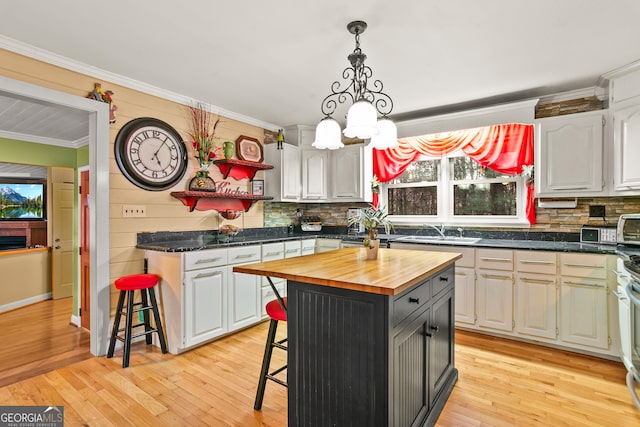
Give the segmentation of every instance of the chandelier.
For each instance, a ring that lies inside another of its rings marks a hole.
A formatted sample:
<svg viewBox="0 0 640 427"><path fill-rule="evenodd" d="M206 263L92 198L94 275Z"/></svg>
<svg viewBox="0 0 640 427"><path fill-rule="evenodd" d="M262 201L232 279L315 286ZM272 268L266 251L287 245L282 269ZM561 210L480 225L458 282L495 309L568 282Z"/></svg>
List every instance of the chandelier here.
<svg viewBox="0 0 640 427"><path fill-rule="evenodd" d="M339 105L351 100L352 104L348 110L346 127L343 132L346 137L351 138L370 139L369 146L379 149L397 147L397 129L394 123L387 117L393 109L393 102L389 96L382 91L383 85L380 80L374 80L372 86L367 86L373 73L370 67L364 64L367 57L360 48L360 35L367 29L367 24L362 21L352 21L346 26L350 33L355 35L355 50L347 57L352 67L347 67L341 75L346 82L334 81L331 87L331 93L322 101L321 110L325 116L316 127L316 137L313 146L319 149L337 149L345 146L342 142L340 125L332 116Z"/></svg>

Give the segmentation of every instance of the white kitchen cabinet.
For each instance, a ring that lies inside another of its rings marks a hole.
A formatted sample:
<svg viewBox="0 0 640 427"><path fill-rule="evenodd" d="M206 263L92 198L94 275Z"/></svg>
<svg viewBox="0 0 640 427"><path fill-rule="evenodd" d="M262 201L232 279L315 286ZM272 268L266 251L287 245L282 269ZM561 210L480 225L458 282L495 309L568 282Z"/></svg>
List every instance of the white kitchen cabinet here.
<svg viewBox="0 0 640 427"><path fill-rule="evenodd" d="M513 315L513 288L514 284L513 273L513 251L509 250L480 248L476 250L476 266L477 270L476 285L476 293L478 324L479 328L485 328L508 332L513 331L514 324Z"/></svg>
<svg viewBox="0 0 640 427"><path fill-rule="evenodd" d="M607 256L594 254L561 253L560 258L560 314L560 337L562 341L592 348L609 349L608 308L608 289Z"/></svg>
<svg viewBox="0 0 640 427"><path fill-rule="evenodd" d="M302 199L308 201L326 201L328 198L328 192L329 150L303 149L301 153L302 164L301 168L302 174Z"/></svg>
<svg viewBox="0 0 640 427"><path fill-rule="evenodd" d="M638 159L640 159L640 103L613 110L614 143L614 182L615 190L619 192L626 192L633 191L634 194L640 194L640 169L638 166Z"/></svg>
<svg viewBox="0 0 640 427"><path fill-rule="evenodd" d="M365 201L370 202L372 198L370 182L372 178L372 149L361 144L350 145L338 150L332 150L330 153L330 174L331 188L330 199L337 202Z"/></svg>
<svg viewBox="0 0 640 427"><path fill-rule="evenodd" d="M476 297L475 293L476 283L476 278L475 269L466 267L456 267L455 272L455 320L456 324L461 324L474 325L477 319L476 314Z"/></svg>
<svg viewBox="0 0 640 427"><path fill-rule="evenodd" d="M604 169L603 142L606 110L596 111L541 119L536 121L536 154L535 181L536 195L540 197L599 195L603 194L604 188L603 173Z"/></svg>
<svg viewBox="0 0 640 427"><path fill-rule="evenodd" d="M525 336L555 340L557 336L558 289L557 282L557 253L540 251L516 251L515 255L516 267L516 332Z"/></svg>
<svg viewBox="0 0 640 427"><path fill-rule="evenodd" d="M289 258L296 257L301 255L301 248L302 248L300 240L293 240L291 241L285 241L284 244L284 256L285 258Z"/></svg>
<svg viewBox="0 0 640 427"><path fill-rule="evenodd" d="M284 259L285 255L285 249L284 242L275 242L262 245L262 262ZM263 319L267 317L265 305L276 298L275 294L268 281L268 277L260 277L261 283L261 315ZM274 285L282 297L286 295L286 280L281 278L271 278Z"/></svg>
<svg viewBox="0 0 640 427"><path fill-rule="evenodd" d="M341 248L341 240L337 239L317 238L315 241L315 253L319 253L333 250Z"/></svg>
<svg viewBox="0 0 640 427"><path fill-rule="evenodd" d="M184 335L182 346L188 348L215 338L226 333L228 329L226 312L227 274L227 267L212 267L199 270L185 272L184 279ZM175 335L167 339L175 348ZM170 351L176 354L177 351Z"/></svg>
<svg viewBox="0 0 640 427"><path fill-rule="evenodd" d="M299 201L301 197L301 156L299 147L285 143L279 151L276 144L266 144L264 148L264 162L273 165L273 169L265 170L265 195L272 197L274 201L283 201L292 202Z"/></svg>
<svg viewBox="0 0 640 427"><path fill-rule="evenodd" d="M301 255L307 255L315 253L315 245L316 239L304 239L302 240L301 241Z"/></svg>
<svg viewBox="0 0 640 427"><path fill-rule="evenodd" d="M228 249L228 297L227 301L228 313L228 326L229 330L236 330L253 324L260 320L262 311L261 307L262 301L262 295L259 276L233 272L232 270L234 265L248 264L253 263L260 262L261 258L261 245L252 245L250 246L233 247Z"/></svg>

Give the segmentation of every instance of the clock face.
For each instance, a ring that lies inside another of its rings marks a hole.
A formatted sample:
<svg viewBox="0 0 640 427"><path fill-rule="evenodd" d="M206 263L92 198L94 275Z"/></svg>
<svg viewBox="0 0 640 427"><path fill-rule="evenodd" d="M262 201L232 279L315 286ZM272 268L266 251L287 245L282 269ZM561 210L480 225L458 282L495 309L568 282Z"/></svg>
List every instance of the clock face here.
<svg viewBox="0 0 640 427"><path fill-rule="evenodd" d="M146 190L157 191L163 190L173 186L182 179L187 167L187 155L186 148L179 134L169 125L159 120L151 118L137 118L125 124L118 134L115 141L115 157L120 169L127 179L136 185Z"/></svg>

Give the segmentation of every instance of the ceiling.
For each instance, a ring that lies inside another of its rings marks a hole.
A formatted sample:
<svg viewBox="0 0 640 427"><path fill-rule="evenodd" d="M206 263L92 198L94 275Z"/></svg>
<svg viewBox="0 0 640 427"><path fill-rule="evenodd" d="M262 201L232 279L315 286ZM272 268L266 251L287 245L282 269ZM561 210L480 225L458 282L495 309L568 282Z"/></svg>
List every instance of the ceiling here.
<svg viewBox="0 0 640 427"><path fill-rule="evenodd" d="M296 0L265 1L157 0L112 0L108 2L88 2L84 0L58 0L54 2L1 2L0 7L0 36L111 73L114 83L138 82L185 97L212 104L218 113L227 111L255 119L271 129L294 124L315 124L321 119L320 104L348 64L346 57L355 47L354 37L346 31L346 23L360 18L370 25L361 38L361 46L375 79L380 79L394 103L393 117L396 121L597 86L600 75L640 59L640 3L636 0L509 0L396 1L366 0L307 2ZM9 103L13 102L0 94L0 128ZM77 138L72 129L60 129L72 134L60 138Z"/></svg>

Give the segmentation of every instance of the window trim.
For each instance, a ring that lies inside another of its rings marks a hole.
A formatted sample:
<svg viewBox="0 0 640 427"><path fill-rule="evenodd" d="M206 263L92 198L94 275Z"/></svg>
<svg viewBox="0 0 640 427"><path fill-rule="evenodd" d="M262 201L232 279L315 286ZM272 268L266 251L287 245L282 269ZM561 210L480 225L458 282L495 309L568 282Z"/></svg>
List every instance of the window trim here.
<svg viewBox="0 0 640 427"><path fill-rule="evenodd" d="M516 183L517 187L516 200L516 216L481 215L471 216L453 216L453 197L454 185L466 181L453 181L450 177L450 158L465 156L463 152L455 152L440 157L422 156L416 161L427 160L440 160L439 171L439 180L435 182L414 183L400 184L381 183L379 196L380 204L388 206L388 189L393 187L430 186L437 186L437 209L438 213L436 216L430 215L390 215L389 220L396 225L419 226L428 224L433 225L443 224L453 226L484 226L521 228L530 226L526 216L525 208L527 196L526 179L520 174L514 176L508 180ZM504 180L500 178L491 178L481 182L487 183ZM469 181L474 183L479 181Z"/></svg>

